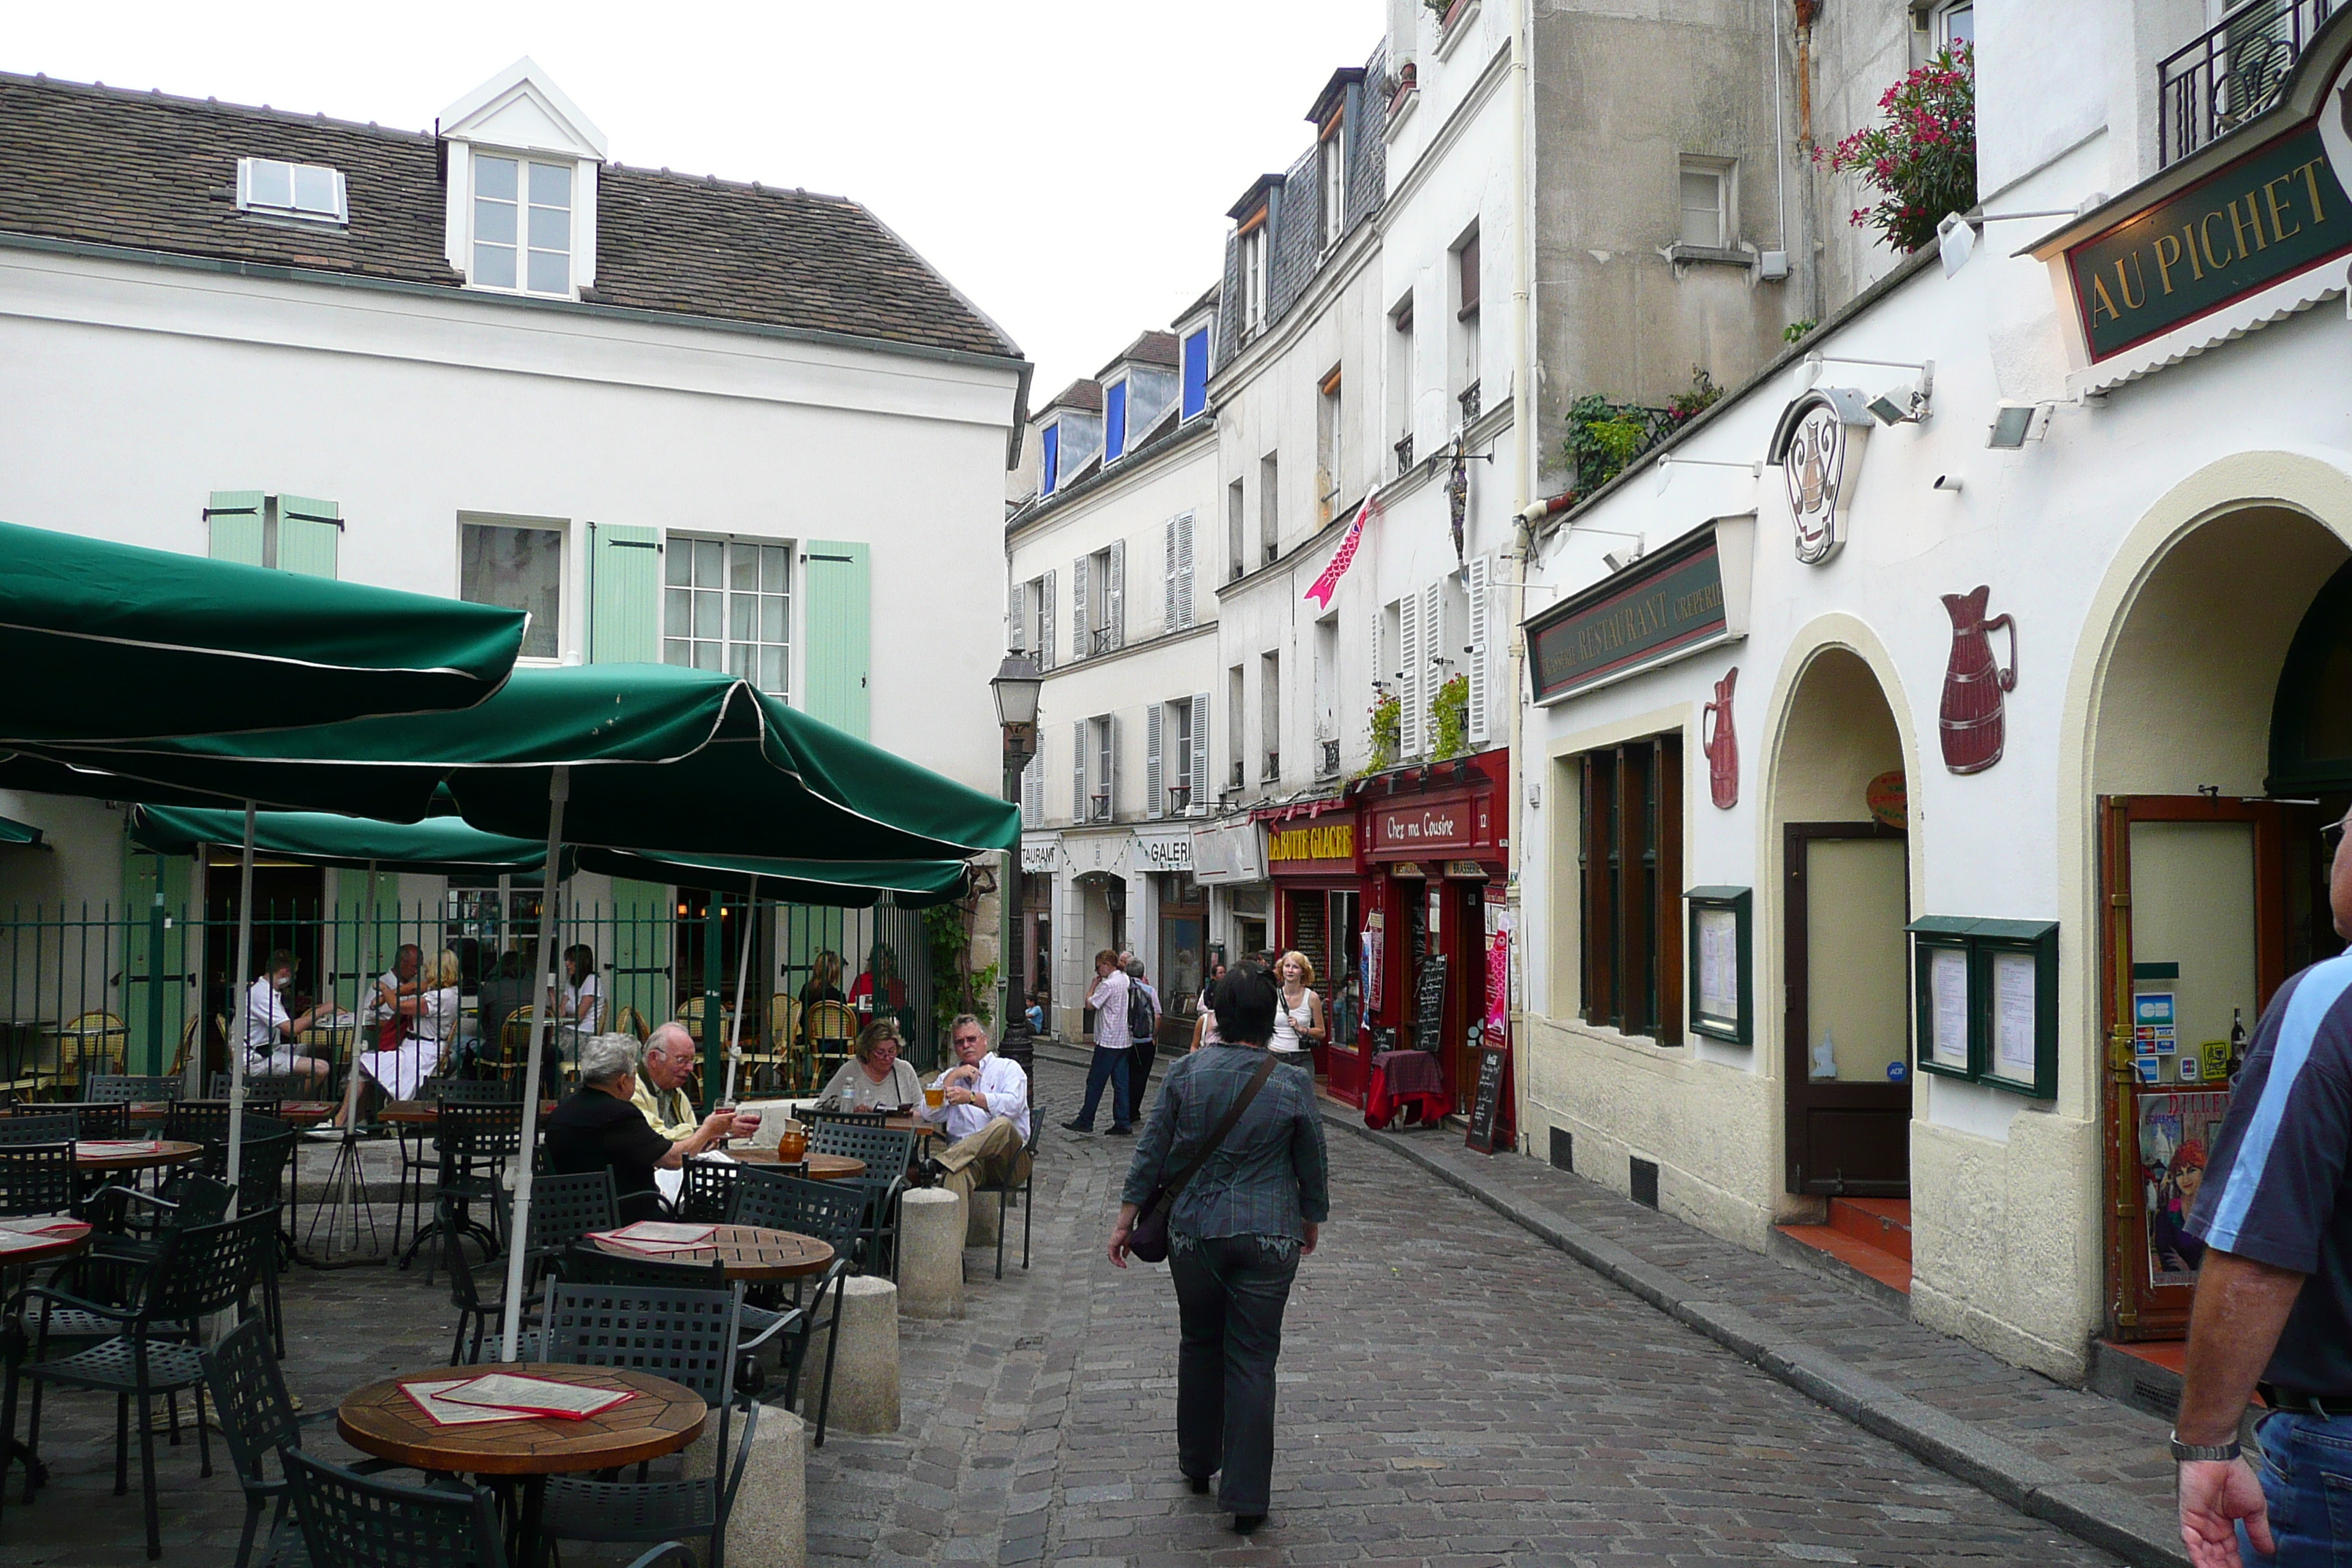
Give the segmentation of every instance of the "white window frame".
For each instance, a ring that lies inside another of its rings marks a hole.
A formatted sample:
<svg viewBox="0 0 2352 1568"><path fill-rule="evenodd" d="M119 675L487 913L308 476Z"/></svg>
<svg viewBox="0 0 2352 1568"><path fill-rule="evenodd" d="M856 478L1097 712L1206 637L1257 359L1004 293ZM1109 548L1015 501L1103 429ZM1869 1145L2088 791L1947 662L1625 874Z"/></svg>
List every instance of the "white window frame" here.
<svg viewBox="0 0 2352 1568"><path fill-rule="evenodd" d="M1345 110L1337 115L1338 125L1318 143L1323 205L1323 245L1327 251L1339 244L1346 231L1347 174Z"/></svg>
<svg viewBox="0 0 2352 1568"><path fill-rule="evenodd" d="M472 148L467 159L466 272L469 288L539 299L577 299L584 270L581 262L583 197L586 183L578 162L507 149ZM530 216L534 205L530 198L530 174L533 165L562 169L569 182L565 247L566 285L561 291L530 288L530 258L534 251L551 254L549 247L530 244ZM479 231L480 203L487 201L504 203L505 198L480 195L480 171L484 161L506 161L517 165L516 239L509 247L515 252L516 281L512 287L482 280L479 259L483 245L501 246L501 241L485 241Z"/></svg>
<svg viewBox="0 0 2352 1568"><path fill-rule="evenodd" d="M1167 816L1177 816L1193 815L1199 804L1193 800L1194 748L1202 742L1192 698L1171 700L1164 706L1169 722L1167 752L1172 765L1164 772L1163 780Z"/></svg>
<svg viewBox="0 0 2352 1568"><path fill-rule="evenodd" d="M662 663L680 664L672 655L673 643L686 643L689 657L683 667L693 668L692 646L715 641L719 650L719 672L741 675L757 688L789 702L793 695L795 655L799 641L794 636L795 595L793 570L796 542L759 536L670 531L665 535L660 638ZM779 595L763 589L739 591L733 584L733 553L738 547L782 552L784 586ZM688 594L717 593L719 603L719 636L715 639L691 636L691 611L689 607L689 635L681 637L671 629L671 595L681 591ZM714 542L721 546L720 584L715 590L690 582L683 585L671 583L672 563L693 559L693 545ZM780 596L783 602L783 637L781 644L757 636L760 600ZM758 652L775 646L782 648L783 689L779 690L763 683L756 668ZM752 599L754 637L745 643L735 637L736 602L740 596ZM738 671L738 652L743 648L752 650L751 668Z"/></svg>
<svg viewBox="0 0 2352 1568"><path fill-rule="evenodd" d="M466 530L471 526L552 532L558 535L557 609L553 636L554 654L518 656L518 664L550 666L560 664L568 649L564 632L574 617L572 559L572 544L570 520L486 512L462 512L458 514L458 535L453 597L465 600L464 564Z"/></svg>
<svg viewBox="0 0 2352 1568"><path fill-rule="evenodd" d="M1969 18L1970 37L1969 40L1972 47L1975 0L1948 0L1936 8L1932 22L1932 36L1938 50L1952 43L1951 20L1957 15L1967 14ZM2220 9L2226 11L2229 3L2242 3L2242 0L2229 0ZM2213 25L2218 25L2221 16L2217 14Z"/></svg>
<svg viewBox="0 0 2352 1568"><path fill-rule="evenodd" d="M1678 160L1677 174L1675 244L1688 247L1718 251L1732 248L1736 242L1736 206L1735 167L1729 160L1685 154ZM1714 239L1706 241L1695 240L1686 234L1686 215L1703 210L1687 205L1684 187L1694 177L1707 180L1714 185Z"/></svg>
<svg viewBox="0 0 2352 1568"><path fill-rule="evenodd" d="M330 166L255 157L240 157L237 165L236 205L240 210L309 223L347 225L349 220L348 184L341 172ZM332 190L328 208L297 205L303 171L326 175ZM257 197L256 191L267 170L285 169L289 201L284 205Z"/></svg>
<svg viewBox="0 0 2352 1568"><path fill-rule="evenodd" d="M1254 332L1263 328L1266 321L1268 300L1267 258L1270 222L1262 220L1240 238L1244 296L1243 324L1245 332Z"/></svg>

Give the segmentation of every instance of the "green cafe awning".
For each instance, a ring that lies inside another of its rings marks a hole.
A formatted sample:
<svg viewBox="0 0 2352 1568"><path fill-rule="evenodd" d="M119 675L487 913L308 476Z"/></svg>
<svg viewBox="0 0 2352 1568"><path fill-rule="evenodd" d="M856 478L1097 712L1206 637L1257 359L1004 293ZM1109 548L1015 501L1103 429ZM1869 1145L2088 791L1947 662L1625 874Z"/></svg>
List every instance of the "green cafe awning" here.
<svg viewBox="0 0 2352 1568"><path fill-rule="evenodd" d="M279 809L331 811L414 823L434 809L435 791L446 783L466 821L487 833L543 838L552 768L569 767L564 841L681 854L833 860L947 860L1012 847L1019 838L1018 808L839 731L730 676L656 664L520 668L496 696L470 710L256 733L131 742L106 747L29 746L18 750L98 773L76 776L71 793L107 795L110 773L121 799L152 798L150 787L200 792L223 806L249 799Z"/></svg>
<svg viewBox="0 0 2352 1568"><path fill-rule="evenodd" d="M37 847L43 843L43 829L4 816L0 816L0 845L25 847Z"/></svg>
<svg viewBox="0 0 2352 1568"><path fill-rule="evenodd" d="M535 871L545 867L545 842L486 834L455 818L431 817L415 824L395 824L325 813L257 812L255 820L255 847L259 854L348 869L403 869L430 873ZM188 855L203 845L235 847L241 844L244 829L243 811L144 805L134 811L131 836L142 847L166 855Z"/></svg>
<svg viewBox="0 0 2352 1568"><path fill-rule="evenodd" d="M718 856L657 856L592 847L580 851L581 868L614 877L676 884L778 902L849 908L869 908L888 896L899 908L915 909L957 901L970 889L971 868L962 861L836 862Z"/></svg>
<svg viewBox="0 0 2352 1568"><path fill-rule="evenodd" d="M364 714L415 713L467 708L494 693L509 674L529 618L522 612L0 523L0 667L13 677L0 691L0 742L107 742L133 737L182 736L329 723Z"/></svg>

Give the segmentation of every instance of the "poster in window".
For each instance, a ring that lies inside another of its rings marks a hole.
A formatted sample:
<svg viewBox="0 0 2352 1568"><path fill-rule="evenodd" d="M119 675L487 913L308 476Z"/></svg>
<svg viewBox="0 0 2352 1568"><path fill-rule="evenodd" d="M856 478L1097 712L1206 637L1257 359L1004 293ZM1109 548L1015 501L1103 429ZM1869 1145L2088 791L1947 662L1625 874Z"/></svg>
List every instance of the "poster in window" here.
<svg viewBox="0 0 2352 1568"><path fill-rule="evenodd" d="M1930 995L1929 1044L1931 1059L1938 1065L1964 1073L1969 1069L1968 956L1965 950L1958 947L1935 947L1927 950Z"/></svg>
<svg viewBox="0 0 2352 1568"><path fill-rule="evenodd" d="M2229 1104L2230 1093L2223 1091L2145 1092L2137 1095L2138 1148L2148 1261L2148 1282L2153 1286L2194 1286L2203 1246L2184 1228L2203 1179L2207 1163Z"/></svg>
<svg viewBox="0 0 2352 1568"><path fill-rule="evenodd" d="M2002 1078L2032 1083L2037 1071L2039 1037L2039 965L2033 952L1994 952L1991 955L1993 1073Z"/></svg>
<svg viewBox="0 0 2352 1568"><path fill-rule="evenodd" d="M1739 1024L1738 964L1738 912L1728 908L1702 908L1697 910L1699 974L1698 995L1699 1022L1718 1027L1736 1029Z"/></svg>

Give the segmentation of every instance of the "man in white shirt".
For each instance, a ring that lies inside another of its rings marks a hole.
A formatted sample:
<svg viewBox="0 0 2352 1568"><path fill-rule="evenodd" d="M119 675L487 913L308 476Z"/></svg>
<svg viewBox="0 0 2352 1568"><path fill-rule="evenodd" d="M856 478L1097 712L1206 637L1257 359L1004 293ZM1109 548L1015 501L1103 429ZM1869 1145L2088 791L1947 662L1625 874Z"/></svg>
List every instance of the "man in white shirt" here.
<svg viewBox="0 0 2352 1568"><path fill-rule="evenodd" d="M1094 1047L1083 1105L1076 1119L1062 1124L1066 1130L1091 1134L1095 1113L1106 1085L1113 1087L1111 1134L1129 1135L1129 979L1121 966L1120 954L1107 947L1096 956L1097 984L1087 1003L1095 1010Z"/></svg>
<svg viewBox="0 0 2352 1568"><path fill-rule="evenodd" d="M378 1049L388 1050L397 1047L404 1031L397 1024L401 1017L398 1005L399 999L417 994L419 988L417 982L421 965L421 952L416 943L404 943L396 950L394 967L378 978L375 996L365 1011L366 1021L378 1026Z"/></svg>
<svg viewBox="0 0 2352 1568"><path fill-rule="evenodd" d="M302 1074L322 1084L332 1071L328 1062L296 1049L299 1037L313 1026L320 1009L314 1008L298 1016L289 1016L281 993L292 982L298 963L289 950L273 951L267 968L252 984L248 993L246 1026L247 1073Z"/></svg>
<svg viewBox="0 0 2352 1568"><path fill-rule="evenodd" d="M992 1051L985 1026L973 1015L960 1015L950 1026L950 1044L959 1063L940 1075L930 1087L940 1089L944 1102L940 1108L919 1107L915 1114L924 1121L942 1123L951 1143L925 1165L941 1186L958 1192L969 1204L973 1189L981 1184L1020 1180L1031 1126L1028 1078L1019 1064Z"/></svg>

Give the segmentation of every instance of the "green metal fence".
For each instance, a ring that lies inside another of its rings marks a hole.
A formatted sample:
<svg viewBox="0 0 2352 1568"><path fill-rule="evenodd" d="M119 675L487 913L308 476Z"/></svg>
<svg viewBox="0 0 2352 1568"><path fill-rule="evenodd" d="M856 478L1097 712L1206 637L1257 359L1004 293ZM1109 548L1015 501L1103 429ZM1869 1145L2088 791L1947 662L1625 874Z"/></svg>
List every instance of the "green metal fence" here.
<svg viewBox="0 0 2352 1568"><path fill-rule="evenodd" d="M740 967L748 960L743 1037L746 1052L769 1051L775 997L803 998L819 972L838 964L837 988L847 1000L862 988L899 1021L910 1058L919 1066L941 1059L929 953L920 912L884 905L867 910L740 900L682 889L668 898L651 896L608 903L562 900L551 940L565 952L584 948L602 999L599 1028L688 1019L704 1044L706 1092L717 1094ZM72 1095L87 1072L165 1073L181 1070L206 1016L205 1071L225 1069L236 929L233 900L215 900L208 912L157 895L140 905L13 906L0 923L0 1081L17 1094ZM541 989L530 977L542 913L538 889L452 885L439 900L257 902L247 984L282 948L296 958L289 1008L365 1020L376 984L411 944L430 959L449 952L458 966L469 1041L481 1040L480 1015L528 1001ZM349 1026L315 1037L310 1046L348 1065Z"/></svg>

